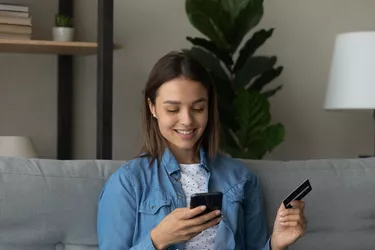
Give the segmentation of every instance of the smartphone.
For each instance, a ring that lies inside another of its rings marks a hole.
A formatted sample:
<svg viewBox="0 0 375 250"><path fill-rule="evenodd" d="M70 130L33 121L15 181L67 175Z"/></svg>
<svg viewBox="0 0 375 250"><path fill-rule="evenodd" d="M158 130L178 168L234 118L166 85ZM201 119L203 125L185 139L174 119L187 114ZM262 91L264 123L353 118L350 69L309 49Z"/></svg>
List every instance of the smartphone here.
<svg viewBox="0 0 375 250"><path fill-rule="evenodd" d="M210 192L208 193L197 193L192 195L191 198L190 207L191 209L200 206L206 206L206 210L200 214L199 215L199 216L213 211L216 210L221 210L222 208L222 204L223 194L220 192Z"/></svg>

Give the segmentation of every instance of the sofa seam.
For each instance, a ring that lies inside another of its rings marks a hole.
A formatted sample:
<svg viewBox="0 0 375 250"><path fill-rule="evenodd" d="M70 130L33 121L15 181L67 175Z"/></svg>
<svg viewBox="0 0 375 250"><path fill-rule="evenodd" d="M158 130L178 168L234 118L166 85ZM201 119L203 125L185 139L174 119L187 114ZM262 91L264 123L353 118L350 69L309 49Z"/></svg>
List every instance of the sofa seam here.
<svg viewBox="0 0 375 250"><path fill-rule="evenodd" d="M73 176L69 176L51 175L47 175L41 174L43 175L37 174L31 174L13 173L0 173L0 175L14 175L31 176L47 177L56 178L61 178L84 179L89 179L102 180L106 180L105 177L97 177L99 178L91 177L87 177Z"/></svg>

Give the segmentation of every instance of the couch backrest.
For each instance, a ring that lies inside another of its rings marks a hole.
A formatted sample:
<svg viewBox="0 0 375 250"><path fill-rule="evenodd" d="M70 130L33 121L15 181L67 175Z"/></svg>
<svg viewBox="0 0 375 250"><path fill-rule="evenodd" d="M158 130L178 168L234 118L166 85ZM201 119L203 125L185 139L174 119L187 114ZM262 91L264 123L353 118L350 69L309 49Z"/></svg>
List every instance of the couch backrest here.
<svg viewBox="0 0 375 250"><path fill-rule="evenodd" d="M99 194L106 180L123 162L119 161L76 160L68 161L9 158L0 158L0 249L9 250L86 250L97 249L96 223L97 203ZM373 195L375 190L375 158L367 159L295 161L291 162L259 161L245 160L249 167L261 179L265 201L265 207L268 224L270 231L280 202L299 184L308 177L314 190L306 197L306 212L309 222L307 235L289 249L294 250L326 249L343 250L360 250L375 249L375 200Z"/></svg>
<svg viewBox="0 0 375 250"><path fill-rule="evenodd" d="M365 159L337 160L319 160L284 162L260 161L245 161L257 176L258 175L262 183L269 229L271 229L278 208L283 200L290 192L307 178L309 178L313 189L311 193L305 198L306 206L305 212L308 220L308 227L307 234L289 249L308 250L328 249L339 250L366 250L375 249L375 157Z"/></svg>

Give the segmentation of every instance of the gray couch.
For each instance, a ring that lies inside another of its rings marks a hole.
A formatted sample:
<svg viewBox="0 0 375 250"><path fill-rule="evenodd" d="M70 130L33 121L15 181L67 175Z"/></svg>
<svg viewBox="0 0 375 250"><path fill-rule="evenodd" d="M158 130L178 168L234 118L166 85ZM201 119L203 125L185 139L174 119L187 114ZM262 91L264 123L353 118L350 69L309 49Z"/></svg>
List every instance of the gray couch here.
<svg viewBox="0 0 375 250"><path fill-rule="evenodd" d="M98 195L106 179L124 162L116 161L76 160L72 161L42 160L29 160L18 158L0 158L0 250L50 250L54 249L77 250L97 249L96 226L96 216ZM306 197L306 214L309 220L307 235L294 245L291 250L329 249L338 250L371 250L375 249L375 160L375 158L367 159L339 160L321 160L293 162L246 161L255 174L259 176L263 187L267 217L270 230L277 210L282 200L290 191L308 177L313 187L312 193Z"/></svg>

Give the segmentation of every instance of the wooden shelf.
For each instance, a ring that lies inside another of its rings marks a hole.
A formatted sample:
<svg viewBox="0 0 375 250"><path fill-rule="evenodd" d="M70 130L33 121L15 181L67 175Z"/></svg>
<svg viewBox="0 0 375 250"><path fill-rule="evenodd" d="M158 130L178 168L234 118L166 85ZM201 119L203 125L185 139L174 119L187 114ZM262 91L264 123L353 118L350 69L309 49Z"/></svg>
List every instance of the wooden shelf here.
<svg viewBox="0 0 375 250"><path fill-rule="evenodd" d="M0 39L0 52L7 53L22 53L45 54L72 55L91 55L97 53L97 43L93 42L62 42L42 40L16 40ZM118 49L122 47L114 44L114 49Z"/></svg>

